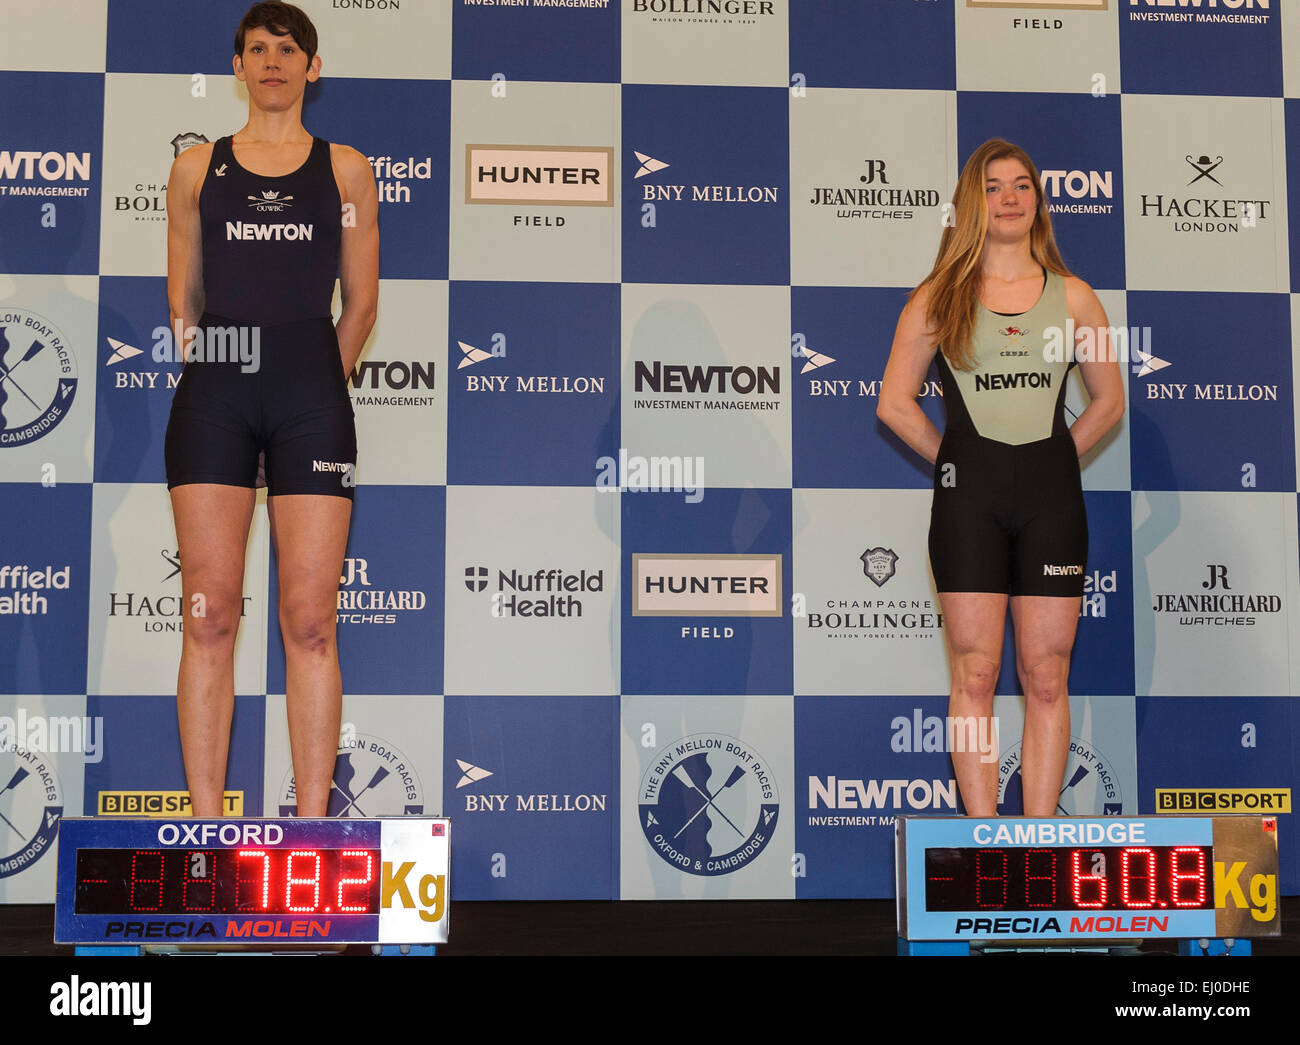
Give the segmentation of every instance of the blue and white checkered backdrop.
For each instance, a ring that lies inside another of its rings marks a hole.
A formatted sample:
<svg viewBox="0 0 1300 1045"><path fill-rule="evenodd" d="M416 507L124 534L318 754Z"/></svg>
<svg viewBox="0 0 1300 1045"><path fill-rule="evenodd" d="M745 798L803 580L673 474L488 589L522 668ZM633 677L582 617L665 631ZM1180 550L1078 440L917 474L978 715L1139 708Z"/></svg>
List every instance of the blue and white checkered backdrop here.
<svg viewBox="0 0 1300 1045"><path fill-rule="evenodd" d="M1060 812L1105 815L1231 808L1279 811L1284 893L1298 887L1289 793L1300 761L1300 591L1295 363L1300 342L1300 125L1300 0L303 0L320 31L323 78L307 92L305 125L370 157L380 195L380 317L350 383L362 451L338 617L345 701L333 813L350 816L447 813L453 820L453 895L467 898L878 897L891 895L893 817L960 812L943 723L949 672L926 550L930 475L874 417L879 384L904 295L929 271L963 157L993 135L1017 141L1039 164L1063 255L1128 335L1128 414L1083 470L1092 541L1071 681L1072 742ZM178 366L158 357L165 324L165 185L174 155L242 126L247 100L230 70L231 39L245 0L2 0L0 60L0 900L48 902L61 815L185 812L174 695L182 622L175 536L164 479L162 438ZM293 807L274 563L262 510L249 540L227 805L235 815L281 815ZM1005 809L1018 810L1021 701L1008 644L996 705ZM940 419L933 381L921 402Z"/></svg>

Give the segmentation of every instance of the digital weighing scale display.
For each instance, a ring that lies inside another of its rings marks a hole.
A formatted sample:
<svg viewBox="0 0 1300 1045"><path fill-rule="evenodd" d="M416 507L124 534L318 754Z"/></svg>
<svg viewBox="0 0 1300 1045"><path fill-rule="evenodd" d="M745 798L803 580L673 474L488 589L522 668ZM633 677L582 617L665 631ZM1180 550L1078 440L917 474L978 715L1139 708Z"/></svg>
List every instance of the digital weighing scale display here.
<svg viewBox="0 0 1300 1045"><path fill-rule="evenodd" d="M1213 849L1203 846L1146 846L1123 848L930 848L925 850L926 909L933 911L981 910L986 911L1030 911L1047 909L1104 910L1214 909L1210 877Z"/></svg>
<svg viewBox="0 0 1300 1045"><path fill-rule="evenodd" d="M1018 818L903 817L896 825L896 882L899 936L908 941L1108 941L1165 937L1185 939L1271 936L1280 934L1277 817L1236 815L1211 817L1175 816L1028 819Z"/></svg>
<svg viewBox="0 0 1300 1045"><path fill-rule="evenodd" d="M386 944L430 944L447 942L450 826L445 818L221 820L118 819L105 818L64 818L59 830L55 942L81 944L375 943Z"/></svg>
<svg viewBox="0 0 1300 1045"><path fill-rule="evenodd" d="M379 910L382 851L378 849L179 849L79 849L77 855L75 910L76 914L301 914L306 913L377 914Z"/></svg>

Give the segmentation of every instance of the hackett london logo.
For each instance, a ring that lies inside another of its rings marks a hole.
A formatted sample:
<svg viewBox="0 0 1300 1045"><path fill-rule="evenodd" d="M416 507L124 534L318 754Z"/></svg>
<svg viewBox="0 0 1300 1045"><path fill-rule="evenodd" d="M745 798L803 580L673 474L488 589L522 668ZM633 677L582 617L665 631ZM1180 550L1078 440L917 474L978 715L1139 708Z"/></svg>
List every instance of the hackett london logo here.
<svg viewBox="0 0 1300 1045"><path fill-rule="evenodd" d="M1235 233L1255 226L1270 219L1272 201L1243 195L1230 195L1231 180L1226 175L1225 156L1206 153L1190 154L1181 157L1185 168L1190 167L1192 172L1184 187L1193 189L1198 195L1181 191L1168 193L1142 193L1139 217L1144 218L1170 218L1173 231L1183 233Z"/></svg>
<svg viewBox="0 0 1300 1045"><path fill-rule="evenodd" d="M138 620L144 633L181 633L184 629L186 615L202 616L205 611L205 602L200 594L195 594L187 604L181 592L163 592L111 591L109 595L108 617ZM159 553L165 565L160 568L160 583L172 582L180 573L180 551L163 548ZM253 596L241 596L240 617L246 616Z"/></svg>
<svg viewBox="0 0 1300 1045"><path fill-rule="evenodd" d="M1216 184L1222 186L1221 182L1213 176L1213 172L1223 161L1223 156L1218 156L1213 161L1207 156L1201 156L1198 160L1189 155L1184 158L1197 173L1188 184L1194 184L1204 178L1208 178Z"/></svg>

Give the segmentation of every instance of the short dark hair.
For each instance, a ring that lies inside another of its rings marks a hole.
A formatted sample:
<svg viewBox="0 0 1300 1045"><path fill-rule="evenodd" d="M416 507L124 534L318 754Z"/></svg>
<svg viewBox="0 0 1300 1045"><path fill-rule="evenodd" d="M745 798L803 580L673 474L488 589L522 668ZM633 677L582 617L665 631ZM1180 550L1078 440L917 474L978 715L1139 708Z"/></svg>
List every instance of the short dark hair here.
<svg viewBox="0 0 1300 1045"><path fill-rule="evenodd" d="M309 64L316 54L318 42L317 32L309 17L299 8L291 4L273 1L254 4L245 15L238 26L234 39L235 54L242 57L246 32L263 27L275 36L290 36L301 49L306 52Z"/></svg>

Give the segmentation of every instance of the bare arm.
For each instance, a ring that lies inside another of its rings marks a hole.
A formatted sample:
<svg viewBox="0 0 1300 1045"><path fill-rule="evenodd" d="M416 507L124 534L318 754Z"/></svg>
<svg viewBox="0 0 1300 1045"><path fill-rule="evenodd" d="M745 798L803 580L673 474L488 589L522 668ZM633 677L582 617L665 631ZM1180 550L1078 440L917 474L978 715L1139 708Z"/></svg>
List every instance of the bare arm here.
<svg viewBox="0 0 1300 1045"><path fill-rule="evenodd" d="M349 374L355 365L376 318L378 295L379 241L377 222L377 193L371 166L360 153L348 146L332 145L332 159L343 203L343 221L340 266L340 283L342 310L336 329L344 374Z"/></svg>
<svg viewBox="0 0 1300 1045"><path fill-rule="evenodd" d="M1070 277L1066 283L1067 299L1070 315L1075 319L1076 341L1091 337L1094 348L1089 354L1092 358L1077 364L1091 401L1069 429L1079 456L1084 456L1119 420L1124 412L1125 398L1122 378L1108 334L1108 321L1103 306L1089 285L1081 280Z"/></svg>
<svg viewBox="0 0 1300 1045"><path fill-rule="evenodd" d="M922 288L909 302L900 316L878 398L877 417L914 451L931 463L936 460L941 440L941 434L919 405L917 398L937 349L937 342L926 326L925 313L928 297L928 288Z"/></svg>
<svg viewBox="0 0 1300 1045"><path fill-rule="evenodd" d="M198 201L198 195L211 157L212 145L207 144L191 147L175 159L169 178L167 191L168 243L167 289L171 326L175 331L177 319L181 321L182 330L196 325L204 307L201 228ZM174 348L178 353L184 346L178 344Z"/></svg>

